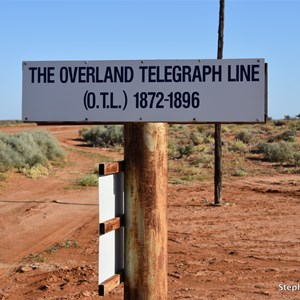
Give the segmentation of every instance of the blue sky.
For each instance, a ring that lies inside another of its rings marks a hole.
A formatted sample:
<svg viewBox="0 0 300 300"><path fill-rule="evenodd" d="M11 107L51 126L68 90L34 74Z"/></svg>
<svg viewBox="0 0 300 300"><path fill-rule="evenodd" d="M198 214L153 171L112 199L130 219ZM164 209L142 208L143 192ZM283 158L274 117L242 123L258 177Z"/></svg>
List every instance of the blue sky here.
<svg viewBox="0 0 300 300"><path fill-rule="evenodd" d="M54 1L0 0L0 36L1 40L0 55L2 61L0 71L0 120L11 119L21 119L22 87L22 61L35 60L121 60L152 59L216 59L219 5L219 0L206 1L202 0L129 1L125 0L95 1ZM294 116L300 113L300 56L300 1L244 0L225 0L225 22L223 58L265 58L269 69L268 104L269 116L275 119L282 118L286 115Z"/></svg>

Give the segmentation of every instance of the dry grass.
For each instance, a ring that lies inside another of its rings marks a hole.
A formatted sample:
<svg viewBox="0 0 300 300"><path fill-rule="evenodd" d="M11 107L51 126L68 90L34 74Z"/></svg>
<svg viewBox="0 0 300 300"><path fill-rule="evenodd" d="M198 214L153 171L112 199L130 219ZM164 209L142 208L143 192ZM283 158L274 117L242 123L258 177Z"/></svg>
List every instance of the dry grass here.
<svg viewBox="0 0 300 300"><path fill-rule="evenodd" d="M223 147L222 168L224 176L253 176L261 174L271 174L276 172L287 173L299 173L300 159L300 120L295 119L293 120L283 120L271 121L265 124L241 125L222 125L222 139ZM183 180L193 180L199 178L213 178L214 166L214 125L184 125L172 125L169 129L169 158L171 162L169 165L169 169L171 176L170 182L176 182L176 178ZM188 146L188 155L180 154L180 149L186 150ZM262 148L266 149L264 152Z"/></svg>

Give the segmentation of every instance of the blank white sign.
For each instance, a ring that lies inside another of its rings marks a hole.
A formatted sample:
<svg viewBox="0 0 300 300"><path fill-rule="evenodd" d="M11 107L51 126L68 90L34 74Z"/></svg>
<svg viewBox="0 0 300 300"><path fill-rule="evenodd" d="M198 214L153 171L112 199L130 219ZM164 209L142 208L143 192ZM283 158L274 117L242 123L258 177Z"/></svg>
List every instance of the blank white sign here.
<svg viewBox="0 0 300 300"><path fill-rule="evenodd" d="M124 268L124 229L122 226L120 229L101 235L99 239L99 279L98 277L99 285L117 273L121 272ZM124 175L122 171L121 173L99 176L99 223L102 223L116 217L124 214Z"/></svg>

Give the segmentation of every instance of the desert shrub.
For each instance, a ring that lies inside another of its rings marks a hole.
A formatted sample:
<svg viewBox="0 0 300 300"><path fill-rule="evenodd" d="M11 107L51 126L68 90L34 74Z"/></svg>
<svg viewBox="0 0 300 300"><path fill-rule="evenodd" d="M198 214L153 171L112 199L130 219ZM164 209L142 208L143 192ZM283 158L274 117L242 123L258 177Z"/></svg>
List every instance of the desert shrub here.
<svg viewBox="0 0 300 300"><path fill-rule="evenodd" d="M210 131L207 131L205 134L203 141L204 143L208 144L213 143L214 139L214 132Z"/></svg>
<svg viewBox="0 0 300 300"><path fill-rule="evenodd" d="M200 166L206 168L212 168L213 166L214 159L213 155L206 154L202 154L202 153L190 163L194 164L192 165Z"/></svg>
<svg viewBox="0 0 300 300"><path fill-rule="evenodd" d="M101 126L96 126L92 128L86 128L82 129L79 133L82 137L84 141L88 143L93 145L95 147L109 147L122 146L124 138L123 137L123 126L121 125L99 125Z"/></svg>
<svg viewBox="0 0 300 300"><path fill-rule="evenodd" d="M173 159L177 157L178 156L177 147L175 143L175 140L174 139L169 137L168 142L168 157L171 159Z"/></svg>
<svg viewBox="0 0 300 300"><path fill-rule="evenodd" d="M27 256L22 258L22 262L31 263L41 263L46 261L46 258L40 253L36 253L38 254L30 254ZM17 272L19 272L18 270L20 269L18 269Z"/></svg>
<svg viewBox="0 0 300 300"><path fill-rule="evenodd" d="M12 151L12 150L9 144L8 145L3 134L0 134L0 172L4 172L11 168L13 166Z"/></svg>
<svg viewBox="0 0 300 300"><path fill-rule="evenodd" d="M281 142L277 143L271 143L273 144L267 143L259 143L257 147L259 151L263 154L265 159L271 162L280 162L280 163L292 161L294 156L293 151L292 145L289 143L284 142Z"/></svg>
<svg viewBox="0 0 300 300"><path fill-rule="evenodd" d="M241 141L246 144L249 144L251 142L253 135L249 130L242 130L236 135L236 139Z"/></svg>
<svg viewBox="0 0 300 300"><path fill-rule="evenodd" d="M43 155L49 160L54 160L52 161L59 159L64 156L64 152L60 146L58 145L57 141L48 131L44 130L35 130L37 131L32 131L31 134L32 135L34 140L38 147L41 151L42 155Z"/></svg>
<svg viewBox="0 0 300 300"><path fill-rule="evenodd" d="M22 132L10 137L10 145L15 153L17 157L14 159L15 163L15 167L19 168L23 167L30 168L37 164L46 165L48 161L47 157L44 152L39 146L36 142L31 132Z"/></svg>
<svg viewBox="0 0 300 300"><path fill-rule="evenodd" d="M246 144L242 141L238 139L233 140L230 144L229 143L228 150L235 152L244 153L248 152L248 149Z"/></svg>
<svg viewBox="0 0 300 300"><path fill-rule="evenodd" d="M54 161L59 159L64 156L64 152L51 134L46 131L26 131L28 132L23 132L12 135L1 133L0 136L0 171L6 171L12 168L22 169L21 168L29 169L37 165L48 166L49 160Z"/></svg>
<svg viewBox="0 0 300 300"><path fill-rule="evenodd" d="M50 253L54 253L61 249L66 248L64 249L69 249L71 248L76 249L80 247L78 241L74 240L66 240L65 242L61 243L56 243L50 246L46 249L46 252L52 254Z"/></svg>
<svg viewBox="0 0 300 300"><path fill-rule="evenodd" d="M207 128L203 125L198 125L196 128L199 133L203 133L206 129Z"/></svg>
<svg viewBox="0 0 300 300"><path fill-rule="evenodd" d="M299 167L300 165L300 153L299 152L295 152L293 156L293 162L295 165L295 166Z"/></svg>
<svg viewBox="0 0 300 300"><path fill-rule="evenodd" d="M190 136L191 139L194 145L196 146L202 143L203 143L203 138L200 134L196 132L192 132Z"/></svg>
<svg viewBox="0 0 300 300"><path fill-rule="evenodd" d="M296 138L296 131L292 130L289 130L285 131L281 134L279 135L279 139L282 139L283 141L290 142L294 142Z"/></svg>
<svg viewBox="0 0 300 300"><path fill-rule="evenodd" d="M184 157L189 157L194 151L195 150L193 145L189 143L187 144L186 144L182 142L180 144L176 144L176 139L174 138L170 138L169 136L168 143L168 157L171 159L180 159Z"/></svg>
<svg viewBox="0 0 300 300"><path fill-rule="evenodd" d="M300 121L298 120L296 121L295 121L291 124L290 125L291 128L296 131L300 131Z"/></svg>
<svg viewBox="0 0 300 300"><path fill-rule="evenodd" d="M40 164L37 164L32 167L28 169L22 169L22 171L27 177L35 179L50 175L49 174L49 172L48 168Z"/></svg>
<svg viewBox="0 0 300 300"><path fill-rule="evenodd" d="M291 129L290 129L274 136L271 136L268 140L268 142L282 141L289 142L295 142L296 138L296 131Z"/></svg>
<svg viewBox="0 0 300 300"><path fill-rule="evenodd" d="M23 123L23 121L19 120L12 120L4 121L6 120L1 120L0 122L0 126L3 127L19 126L21 126Z"/></svg>
<svg viewBox="0 0 300 300"><path fill-rule="evenodd" d="M241 168L236 168L232 171L231 175L233 176L240 177L246 176L247 174L246 170L245 170Z"/></svg>
<svg viewBox="0 0 300 300"><path fill-rule="evenodd" d="M269 135L270 134L273 132L274 132L274 126L271 125L271 123L267 123L267 124L259 126L257 133L265 135Z"/></svg>
<svg viewBox="0 0 300 300"><path fill-rule="evenodd" d="M89 174L84 176L78 180L78 185L81 186L98 186L98 175L96 174Z"/></svg>
<svg viewBox="0 0 300 300"><path fill-rule="evenodd" d="M282 120L274 120L273 122L275 126L279 126L278 127L286 125L286 121Z"/></svg>
<svg viewBox="0 0 300 300"><path fill-rule="evenodd" d="M181 158L185 156L188 157L193 153L193 146L189 144L187 145L178 145L177 150L179 154L179 158Z"/></svg>

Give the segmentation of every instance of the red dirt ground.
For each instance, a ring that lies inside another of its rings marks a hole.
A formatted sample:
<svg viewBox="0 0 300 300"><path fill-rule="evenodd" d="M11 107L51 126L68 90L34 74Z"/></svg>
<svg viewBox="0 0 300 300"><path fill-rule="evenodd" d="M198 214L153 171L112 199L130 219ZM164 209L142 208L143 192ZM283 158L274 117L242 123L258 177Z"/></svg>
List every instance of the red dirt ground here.
<svg viewBox="0 0 300 300"><path fill-rule="evenodd" d="M300 299L300 179L300 175L277 175L260 177L225 178L223 186L223 201L226 205L215 207L207 205L213 198L213 182L195 182L184 185L169 185L168 208L168 260L168 299ZM80 126L46 126L59 141L67 153L65 166L52 167L49 177L30 179L19 173L10 173L6 181L0 181L0 300L47 299L101 299L97 294L98 284L98 189L94 187L75 189L75 180L94 170L96 164L105 157L122 160L122 155L103 149L83 147L77 139ZM47 250L54 245L63 243L68 240L77 243L80 247L62 248L52 252ZM123 299L123 290L121 285L103 299ZM32 127L2 127L0 131L9 132L32 129ZM299 286L299 291L280 291L279 284Z"/></svg>

